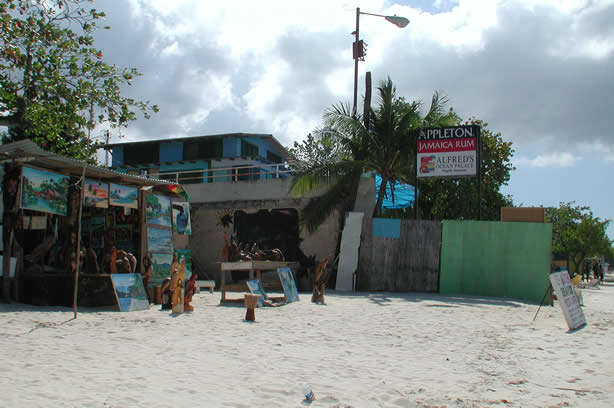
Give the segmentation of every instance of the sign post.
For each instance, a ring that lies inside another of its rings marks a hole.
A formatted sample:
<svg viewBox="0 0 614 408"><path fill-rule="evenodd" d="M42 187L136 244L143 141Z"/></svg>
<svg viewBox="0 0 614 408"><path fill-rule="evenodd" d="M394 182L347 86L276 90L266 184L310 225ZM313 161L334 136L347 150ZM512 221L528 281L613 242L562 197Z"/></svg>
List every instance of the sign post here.
<svg viewBox="0 0 614 408"><path fill-rule="evenodd" d="M552 285L569 328L569 331L580 329L586 325L586 320L577 297L572 283L570 279L568 271L564 270L559 272L552 273L549 277Z"/></svg>
<svg viewBox="0 0 614 408"><path fill-rule="evenodd" d="M417 139L417 179L478 177L478 219L481 219L481 171L479 150L480 142L480 125L464 125L451 127L419 129Z"/></svg>

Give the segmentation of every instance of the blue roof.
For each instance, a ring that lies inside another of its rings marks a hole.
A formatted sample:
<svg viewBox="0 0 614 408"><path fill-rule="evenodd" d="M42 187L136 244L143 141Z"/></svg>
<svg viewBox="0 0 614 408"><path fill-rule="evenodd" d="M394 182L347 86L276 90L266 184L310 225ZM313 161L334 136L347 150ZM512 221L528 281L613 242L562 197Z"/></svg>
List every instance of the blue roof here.
<svg viewBox="0 0 614 408"><path fill-rule="evenodd" d="M389 182L386 188L382 208L385 209L398 209L412 207L415 200L415 187L398 181L394 181L394 194L392 193ZM380 175L376 173L375 181L376 195L375 199L377 203L378 194L382 179Z"/></svg>

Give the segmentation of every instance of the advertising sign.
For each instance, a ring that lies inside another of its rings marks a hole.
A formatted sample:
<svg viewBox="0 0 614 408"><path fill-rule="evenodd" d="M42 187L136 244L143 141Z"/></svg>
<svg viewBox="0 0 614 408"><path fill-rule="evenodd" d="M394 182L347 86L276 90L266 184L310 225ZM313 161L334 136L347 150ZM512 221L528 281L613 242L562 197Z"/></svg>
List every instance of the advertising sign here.
<svg viewBox="0 0 614 408"><path fill-rule="evenodd" d="M552 273L549 277L553 288L556 295L570 331L580 328L586 325L586 320L577 297L568 272L565 269L564 271Z"/></svg>
<svg viewBox="0 0 614 408"><path fill-rule="evenodd" d="M418 178L441 177L461 177L465 176L476 177L478 173L478 151L480 127L476 125L467 125L452 127L422 129L418 131L417 144L417 174Z"/></svg>

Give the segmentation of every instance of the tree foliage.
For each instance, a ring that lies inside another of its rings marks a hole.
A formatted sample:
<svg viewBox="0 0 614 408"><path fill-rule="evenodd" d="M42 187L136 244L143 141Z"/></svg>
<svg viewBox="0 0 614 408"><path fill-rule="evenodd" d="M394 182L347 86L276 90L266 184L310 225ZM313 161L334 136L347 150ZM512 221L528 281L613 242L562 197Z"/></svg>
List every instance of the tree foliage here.
<svg viewBox="0 0 614 408"><path fill-rule="evenodd" d="M393 190L395 181L409 181L415 178L415 156L416 146L415 135L409 130L432 124L446 124L459 119L452 110L446 111L445 106L447 99L438 92L433 96L430 107L425 116L421 116L422 102L407 103L404 98L396 96L396 88L389 78L378 86L378 105L370 110L367 118L352 114L348 105L339 104L334 105L325 112L323 128L319 131L331 138L327 141L337 147L325 147L322 142L310 137L302 144L295 144L294 151L308 161L296 167L298 174L294 179L291 192L300 195L324 185L333 186L323 195L312 200L303 212L303 220L310 230L314 229L336 208L348 211L354 202L360 175L365 172L376 172L382 176L382 185L375 208L374 215L380 215L385 188L388 183ZM331 150L341 154L333 155L325 154Z"/></svg>
<svg viewBox="0 0 614 408"><path fill-rule="evenodd" d="M499 190L503 185L507 185L510 178L510 173L515 169L510 162L514 152L511 142L504 141L500 133L495 133L487 128L488 124L481 120L473 118L465 122L466 125L479 125L481 129L481 145L480 152L481 174L481 198L482 220L499 220L501 207L512 206L512 197L503 195ZM457 178L455 179L430 179L419 182L419 206L421 218L428 219L478 219L477 199L478 187L477 178Z"/></svg>
<svg viewBox="0 0 614 408"><path fill-rule="evenodd" d="M93 155L97 146L91 135L97 125L105 123L112 128L123 127L136 118L136 111L142 111L146 117L159 109L155 105L122 96L120 92L122 85L130 85L132 80L141 74L134 68L122 68L102 62L103 52L94 46L93 34L104 17L104 13L93 8L86 8L85 4L93 0L0 0L0 126L9 127L4 137L5 142L28 138L48 150L81 159L88 159Z"/></svg>
<svg viewBox="0 0 614 408"><path fill-rule="evenodd" d="M580 270L579 267L584 258L592 256L610 255L612 247L612 242L608 237L606 233L610 220L602 220L594 216L589 207L575 205L575 202L561 202L558 207L550 207L546 209L546 213L552 222L553 252L558 253L567 253L570 260L574 263L576 272Z"/></svg>

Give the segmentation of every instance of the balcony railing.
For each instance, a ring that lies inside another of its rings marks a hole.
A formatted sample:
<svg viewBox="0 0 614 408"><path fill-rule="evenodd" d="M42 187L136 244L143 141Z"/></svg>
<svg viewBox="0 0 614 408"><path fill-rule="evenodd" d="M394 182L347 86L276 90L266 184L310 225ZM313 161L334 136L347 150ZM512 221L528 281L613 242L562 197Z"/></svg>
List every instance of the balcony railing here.
<svg viewBox="0 0 614 408"><path fill-rule="evenodd" d="M193 184L225 182L253 181L257 180L283 178L289 176L292 171L284 164L263 164L259 165L250 165L231 167L193 170L186 171L151 173L147 176L154 178L165 180L180 184Z"/></svg>

